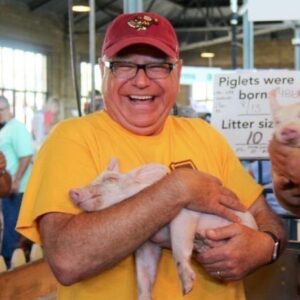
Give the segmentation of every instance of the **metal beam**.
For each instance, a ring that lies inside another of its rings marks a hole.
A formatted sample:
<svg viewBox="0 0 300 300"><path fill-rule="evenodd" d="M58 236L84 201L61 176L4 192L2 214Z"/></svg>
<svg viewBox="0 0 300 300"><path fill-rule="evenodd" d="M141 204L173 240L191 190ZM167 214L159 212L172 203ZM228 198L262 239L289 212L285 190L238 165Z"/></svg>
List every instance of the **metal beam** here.
<svg viewBox="0 0 300 300"><path fill-rule="evenodd" d="M254 66L254 37L253 33L254 29L253 28L253 22L250 22L248 18L248 10L246 10L243 16L243 29L244 33L243 38L243 65L244 69L252 69ZM243 2L247 7L248 1L248 0L244 0Z"/></svg>
<svg viewBox="0 0 300 300"><path fill-rule="evenodd" d="M181 51L187 51L199 48L203 48L205 47L212 46L224 43L228 43L231 42L231 34L227 35L229 36L214 39L207 41L189 44L181 47ZM286 24L281 24L283 25L278 25L270 26L267 28L254 31L254 36L262 35L267 34L273 32L281 31L285 30L290 29L290 26ZM239 34L237 34L237 39L242 39L244 35L241 33Z"/></svg>
<svg viewBox="0 0 300 300"><path fill-rule="evenodd" d="M231 30L230 26L211 26L207 27L195 27L189 28L191 27L187 27L175 28L176 32L203 32L212 31L219 32L223 31L228 32Z"/></svg>
<svg viewBox="0 0 300 300"><path fill-rule="evenodd" d="M143 11L143 1L141 0L124 0L123 3L123 9L124 13L141 12Z"/></svg>
<svg viewBox="0 0 300 300"><path fill-rule="evenodd" d="M52 0L32 0L34 1L30 1L28 4L29 9L32 11L33 11L43 6Z"/></svg>
<svg viewBox="0 0 300 300"><path fill-rule="evenodd" d="M89 0L90 11L89 14L89 55L91 71L91 102L92 110L94 113L95 109L95 74L96 56L96 52L95 31L95 0Z"/></svg>
<svg viewBox="0 0 300 300"><path fill-rule="evenodd" d="M300 23L297 23L294 27L294 37L292 41L292 43L294 46L294 58L295 70L300 70Z"/></svg>

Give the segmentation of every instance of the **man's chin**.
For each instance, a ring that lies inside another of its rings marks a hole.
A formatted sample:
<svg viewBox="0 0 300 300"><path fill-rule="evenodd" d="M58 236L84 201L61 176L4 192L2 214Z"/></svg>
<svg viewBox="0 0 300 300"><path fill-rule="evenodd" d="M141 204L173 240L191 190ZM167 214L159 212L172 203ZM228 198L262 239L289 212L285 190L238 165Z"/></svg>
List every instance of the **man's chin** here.
<svg viewBox="0 0 300 300"><path fill-rule="evenodd" d="M123 128L124 127L131 132L138 135L142 135L146 136L158 134L161 130L161 126L158 125L158 122L153 123L153 122L136 122L132 123L123 124Z"/></svg>

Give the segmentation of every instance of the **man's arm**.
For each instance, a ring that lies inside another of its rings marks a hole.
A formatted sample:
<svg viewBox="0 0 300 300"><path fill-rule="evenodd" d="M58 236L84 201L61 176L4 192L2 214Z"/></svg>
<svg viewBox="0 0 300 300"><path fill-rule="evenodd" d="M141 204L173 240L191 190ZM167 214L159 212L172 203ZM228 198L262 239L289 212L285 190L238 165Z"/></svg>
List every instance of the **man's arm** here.
<svg viewBox="0 0 300 300"><path fill-rule="evenodd" d="M221 274L222 279L228 281L239 280L243 278L248 274L260 267L267 264L271 261L274 247L274 242L271 236L262 231L268 231L273 233L281 242L280 253L282 253L286 245L286 233L281 219L274 213L266 202L263 196L260 196L249 209L253 215L257 223L259 230L257 231L237 223L212 230L208 230L206 237L212 241L218 241L227 240L227 242L214 247L201 254L197 254L196 257L210 274L218 278Z"/></svg>
<svg viewBox="0 0 300 300"><path fill-rule="evenodd" d="M236 216L228 211L227 207L241 210L245 209L239 202L236 196L221 185L220 181L212 176L190 169L178 169L158 182L124 201L98 212L83 212L78 215L71 215L60 213L48 213L39 218L39 227L44 248L45 256L58 280L63 284L68 285L97 274L102 271L110 268L132 253L162 227L173 219L183 207L189 207L197 210L216 213L237 221Z"/></svg>
<svg viewBox="0 0 300 300"><path fill-rule="evenodd" d="M31 162L32 158L32 155L28 156L27 156L19 158L19 166L15 175L13 179L12 186L11 191L12 189L12 192L16 193L20 190L19 189L20 182L26 170Z"/></svg>
<svg viewBox="0 0 300 300"><path fill-rule="evenodd" d="M5 170L6 168L6 160L4 155L3 152L0 151L0 171Z"/></svg>

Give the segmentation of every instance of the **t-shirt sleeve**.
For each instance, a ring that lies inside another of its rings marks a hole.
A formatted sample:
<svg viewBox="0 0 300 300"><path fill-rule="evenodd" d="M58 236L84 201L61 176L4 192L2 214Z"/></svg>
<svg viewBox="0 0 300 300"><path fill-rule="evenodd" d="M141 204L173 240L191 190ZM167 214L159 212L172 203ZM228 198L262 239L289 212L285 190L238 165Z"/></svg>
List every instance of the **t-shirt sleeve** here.
<svg viewBox="0 0 300 300"><path fill-rule="evenodd" d="M67 123L59 126L54 130L40 150L36 158L27 188L24 195L17 225L17 229L21 234L34 241L40 243L40 237L37 228L37 220L39 216L51 212L59 212L71 214L77 214L80 210L74 205L69 197L69 190L72 188L82 186L87 184L98 175L99 170L96 165L96 160L90 149L96 148L88 144L92 141L84 132L73 130L77 126L72 126Z"/></svg>
<svg viewBox="0 0 300 300"><path fill-rule="evenodd" d="M235 193L244 205L248 207L252 205L255 200L261 195L263 191L263 187L259 184L254 179L242 164L239 159L234 152L229 144L222 135L219 142L223 144L223 152L222 173L223 181L224 185Z"/></svg>

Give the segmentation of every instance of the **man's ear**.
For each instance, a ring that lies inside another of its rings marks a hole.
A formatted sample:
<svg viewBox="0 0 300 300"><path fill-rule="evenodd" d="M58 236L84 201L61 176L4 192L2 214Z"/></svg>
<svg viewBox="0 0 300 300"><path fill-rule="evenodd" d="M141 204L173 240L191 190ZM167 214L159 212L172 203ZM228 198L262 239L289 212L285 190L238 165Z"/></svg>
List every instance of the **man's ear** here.
<svg viewBox="0 0 300 300"><path fill-rule="evenodd" d="M104 72L104 63L102 58L100 57L98 60L99 67L100 69L101 75L103 78Z"/></svg>
<svg viewBox="0 0 300 300"><path fill-rule="evenodd" d="M177 63L177 67L178 71L177 73L178 79L178 92L180 92L181 88L180 81L181 73L182 69L183 61L182 59L179 59Z"/></svg>

